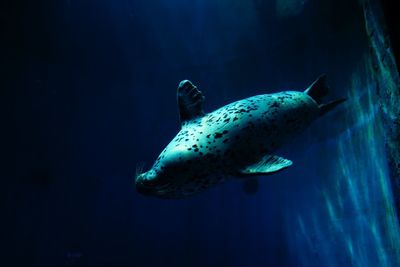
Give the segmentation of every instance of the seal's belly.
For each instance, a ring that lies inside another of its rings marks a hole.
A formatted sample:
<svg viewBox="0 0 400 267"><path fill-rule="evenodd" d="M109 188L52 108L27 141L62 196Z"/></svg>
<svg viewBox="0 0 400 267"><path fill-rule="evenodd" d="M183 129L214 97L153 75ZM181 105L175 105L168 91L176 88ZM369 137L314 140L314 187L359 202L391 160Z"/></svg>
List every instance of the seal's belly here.
<svg viewBox="0 0 400 267"><path fill-rule="evenodd" d="M204 191L211 187L212 187L224 182L228 176L221 173L219 174L212 174L205 176L200 177L195 175L193 176L187 176L185 183L172 185L165 189L164 190L160 195L164 198L168 198L172 199L177 198L184 198Z"/></svg>

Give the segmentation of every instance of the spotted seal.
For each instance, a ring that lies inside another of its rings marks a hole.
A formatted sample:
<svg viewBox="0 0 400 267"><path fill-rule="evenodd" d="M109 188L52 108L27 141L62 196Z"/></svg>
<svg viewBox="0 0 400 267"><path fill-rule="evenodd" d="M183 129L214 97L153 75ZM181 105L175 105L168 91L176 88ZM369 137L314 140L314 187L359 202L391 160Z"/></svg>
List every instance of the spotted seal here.
<svg viewBox="0 0 400 267"><path fill-rule="evenodd" d="M282 170L292 165L292 161L273 154L280 147L303 130L314 120L340 104L345 99L339 99L326 104L321 104L321 98L327 95L326 75L322 75L303 92L297 91L287 91L271 94L258 95L234 102L207 114L203 110L204 96L188 79L179 83L177 95L181 124L181 129L159 156L150 170L136 175L136 190L141 194L163 198L184 198L203 191L228 179L235 177L245 178L250 176L271 174Z"/></svg>

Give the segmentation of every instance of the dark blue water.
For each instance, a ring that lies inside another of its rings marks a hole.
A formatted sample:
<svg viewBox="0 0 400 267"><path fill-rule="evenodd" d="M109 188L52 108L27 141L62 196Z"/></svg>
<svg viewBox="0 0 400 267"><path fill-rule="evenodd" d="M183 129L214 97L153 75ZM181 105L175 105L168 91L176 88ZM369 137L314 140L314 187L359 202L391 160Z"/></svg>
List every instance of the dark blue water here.
<svg viewBox="0 0 400 267"><path fill-rule="evenodd" d="M22 7L17 28L22 31L15 50L18 67L14 74L17 79L17 179L12 181L6 198L9 209L6 213L11 222L6 235L8 266L185 266L395 266L399 261L399 231L392 199L385 156L381 121L377 113L363 13L357 1L339 0L290 0L262 1L221 0L85 1L66 0L25 3ZM292 167L278 174L259 178L260 185L257 194L246 194L240 181L229 182L187 200L168 201L144 197L134 191L134 176L137 163L144 162L147 169L179 129L176 89L180 80L189 79L204 93L206 113L235 100L255 95L286 90L303 90L322 73L327 73L331 89L330 98L348 97L348 102L335 112L315 122L313 126L280 152L295 163Z"/></svg>

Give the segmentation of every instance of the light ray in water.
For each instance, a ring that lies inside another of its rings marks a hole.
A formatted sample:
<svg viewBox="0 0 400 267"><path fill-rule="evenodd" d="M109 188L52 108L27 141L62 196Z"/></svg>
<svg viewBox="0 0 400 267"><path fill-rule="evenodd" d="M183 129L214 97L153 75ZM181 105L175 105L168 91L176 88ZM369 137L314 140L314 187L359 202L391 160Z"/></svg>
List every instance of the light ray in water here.
<svg viewBox="0 0 400 267"><path fill-rule="evenodd" d="M378 110L376 91L370 61L366 60L365 67L355 73L352 78L351 93L348 97L348 130L337 138L337 153L332 152L332 163L330 177L322 182L320 193L313 196L312 203L324 203L324 205L307 204L308 209L299 209L297 225L288 221L289 243L293 244L294 257L299 261L297 266L344 266L377 267L400 266L400 237L399 224L393 199L385 149L383 125ZM361 98L361 93L366 93L366 97ZM319 244L316 249L315 241ZM312 243L309 236L313 237Z"/></svg>

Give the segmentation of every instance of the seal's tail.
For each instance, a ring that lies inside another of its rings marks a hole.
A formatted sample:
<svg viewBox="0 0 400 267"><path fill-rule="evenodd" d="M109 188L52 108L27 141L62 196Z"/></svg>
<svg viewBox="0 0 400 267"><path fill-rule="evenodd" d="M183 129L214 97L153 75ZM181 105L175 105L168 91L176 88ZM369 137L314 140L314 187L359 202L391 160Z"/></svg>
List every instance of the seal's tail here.
<svg viewBox="0 0 400 267"><path fill-rule="evenodd" d="M319 105L320 112L320 116L321 116L333 109L338 105L343 102L346 101L346 98L342 98L340 99L339 99L329 102L328 103Z"/></svg>
<svg viewBox="0 0 400 267"><path fill-rule="evenodd" d="M314 101L318 104L321 104L321 101L323 97L327 96L329 91L329 87L327 83L327 78L325 74L324 74L317 78L317 80L312 83L304 92L305 93L311 97L312 97Z"/></svg>
<svg viewBox="0 0 400 267"><path fill-rule="evenodd" d="M338 105L346 100L346 98L343 98L332 101L325 104L322 104L322 98L328 95L329 89L329 87L327 83L327 75L323 74L307 88L304 92L314 99L315 102L319 105L320 111L320 115L323 115L334 108Z"/></svg>

